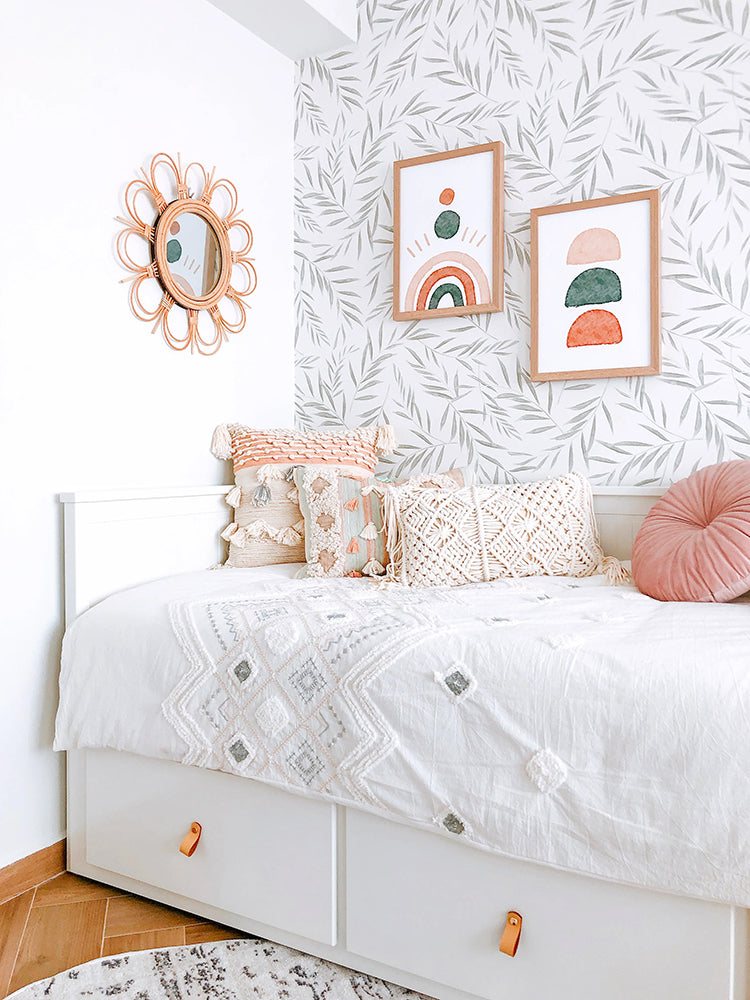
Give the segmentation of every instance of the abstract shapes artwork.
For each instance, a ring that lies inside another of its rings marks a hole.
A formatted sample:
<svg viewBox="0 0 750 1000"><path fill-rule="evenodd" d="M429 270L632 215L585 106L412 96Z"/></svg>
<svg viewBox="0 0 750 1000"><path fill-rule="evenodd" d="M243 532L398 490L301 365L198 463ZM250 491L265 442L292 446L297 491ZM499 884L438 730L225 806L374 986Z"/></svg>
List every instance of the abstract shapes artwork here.
<svg viewBox="0 0 750 1000"><path fill-rule="evenodd" d="M531 378L536 381L658 374L660 368L659 254L659 191L655 190L531 210L532 291L531 316Z"/></svg>
<svg viewBox="0 0 750 1000"><path fill-rule="evenodd" d="M495 142L398 161L394 165L394 319L399 320L501 311L503 304L502 274L503 190L503 143Z"/></svg>

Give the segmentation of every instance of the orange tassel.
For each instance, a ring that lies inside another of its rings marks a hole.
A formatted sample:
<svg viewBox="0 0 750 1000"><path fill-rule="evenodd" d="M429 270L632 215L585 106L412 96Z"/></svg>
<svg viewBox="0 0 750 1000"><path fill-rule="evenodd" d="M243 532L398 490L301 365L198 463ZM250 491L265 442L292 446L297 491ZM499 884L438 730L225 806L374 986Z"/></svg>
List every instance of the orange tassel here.
<svg viewBox="0 0 750 1000"><path fill-rule="evenodd" d="M358 508L359 502L358 498L352 498L344 504L345 509L352 512Z"/></svg>
<svg viewBox="0 0 750 1000"><path fill-rule="evenodd" d="M348 547L347 552L351 554L355 554L359 553L360 549L359 544L356 538L352 537Z"/></svg>

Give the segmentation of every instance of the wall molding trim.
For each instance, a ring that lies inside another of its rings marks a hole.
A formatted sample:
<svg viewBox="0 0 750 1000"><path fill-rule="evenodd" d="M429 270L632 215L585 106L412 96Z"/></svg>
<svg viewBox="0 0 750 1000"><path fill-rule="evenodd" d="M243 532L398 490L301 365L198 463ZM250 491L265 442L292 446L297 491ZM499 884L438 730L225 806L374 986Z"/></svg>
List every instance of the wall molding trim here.
<svg viewBox="0 0 750 1000"><path fill-rule="evenodd" d="M0 905L28 890L66 871L66 840L61 840L1 869L0 870Z"/></svg>

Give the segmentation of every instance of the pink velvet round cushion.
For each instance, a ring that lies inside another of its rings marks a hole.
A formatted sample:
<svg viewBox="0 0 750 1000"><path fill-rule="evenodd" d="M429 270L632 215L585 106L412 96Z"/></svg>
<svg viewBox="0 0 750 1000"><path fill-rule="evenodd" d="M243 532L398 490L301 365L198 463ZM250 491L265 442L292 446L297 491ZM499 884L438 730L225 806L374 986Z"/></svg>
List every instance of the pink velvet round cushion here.
<svg viewBox="0 0 750 1000"><path fill-rule="evenodd" d="M663 601L725 602L750 591L750 460L737 460L706 467L672 486L647 515L636 537L632 558L632 578L643 593Z"/></svg>

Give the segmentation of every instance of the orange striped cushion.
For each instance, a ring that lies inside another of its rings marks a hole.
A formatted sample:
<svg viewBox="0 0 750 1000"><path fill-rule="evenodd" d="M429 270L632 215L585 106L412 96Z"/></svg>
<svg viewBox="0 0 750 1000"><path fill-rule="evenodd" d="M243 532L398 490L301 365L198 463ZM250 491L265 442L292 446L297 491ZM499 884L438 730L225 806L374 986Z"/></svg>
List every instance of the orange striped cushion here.
<svg viewBox="0 0 750 1000"><path fill-rule="evenodd" d="M393 447L392 431L386 426L360 428L338 432L302 432L291 430L256 430L240 424L227 424L217 428L214 434L214 454L221 458L232 458L235 473L243 469L269 464L297 465L324 464L359 467L373 473L378 461L378 455L390 452Z"/></svg>

